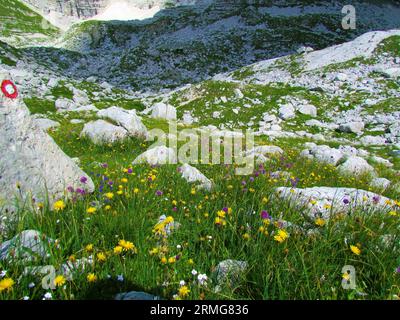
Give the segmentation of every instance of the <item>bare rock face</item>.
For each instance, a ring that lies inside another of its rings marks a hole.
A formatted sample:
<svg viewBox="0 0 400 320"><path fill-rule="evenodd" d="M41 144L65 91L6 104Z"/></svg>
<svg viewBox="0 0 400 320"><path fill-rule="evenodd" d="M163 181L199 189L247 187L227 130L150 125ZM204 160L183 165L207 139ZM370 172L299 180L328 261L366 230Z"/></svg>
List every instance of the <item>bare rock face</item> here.
<svg viewBox="0 0 400 320"><path fill-rule="evenodd" d="M0 210L4 205L8 208L13 208L16 204L15 200L27 200L34 199L37 203L47 200L51 203L65 194L65 190L69 187L78 187L91 193L94 189L93 182L57 145L49 135L36 125L22 99L18 97L13 99L6 97L4 93L0 91L0 152L1 156L0 167ZM0 82L10 79L10 74L0 71Z"/></svg>

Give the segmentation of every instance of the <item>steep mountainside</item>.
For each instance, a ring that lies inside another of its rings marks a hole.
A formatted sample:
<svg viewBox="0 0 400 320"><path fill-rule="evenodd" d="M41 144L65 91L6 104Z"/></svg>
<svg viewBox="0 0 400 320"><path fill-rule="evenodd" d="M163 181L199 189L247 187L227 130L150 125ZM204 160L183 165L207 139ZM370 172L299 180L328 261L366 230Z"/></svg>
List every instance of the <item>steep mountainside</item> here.
<svg viewBox="0 0 400 320"><path fill-rule="evenodd" d="M374 4L367 2L355 2L357 13L357 30L344 30L341 25L344 16L341 12L344 1L324 2L307 1L307 5L301 6L278 2L274 5L249 5L242 2L206 2L202 1L193 6L180 6L160 11L154 18L138 21L111 21L107 22L89 21L75 25L66 33L58 44L58 47L81 53L81 59L70 61L70 67L63 71L77 78L84 78L95 75L116 85L144 90L178 86L187 83L203 80L217 73L230 70L262 60L293 53L300 47L305 46L317 49L350 40L359 35L370 30L390 29L399 26L399 20L394 18L400 15L400 9L387 4ZM37 58L42 59L47 55L39 50Z"/></svg>
<svg viewBox="0 0 400 320"><path fill-rule="evenodd" d="M59 30L51 24L43 17L25 5L21 1L15 0L0 1L0 40L4 41L10 44L24 46L43 43L54 37L59 36Z"/></svg>

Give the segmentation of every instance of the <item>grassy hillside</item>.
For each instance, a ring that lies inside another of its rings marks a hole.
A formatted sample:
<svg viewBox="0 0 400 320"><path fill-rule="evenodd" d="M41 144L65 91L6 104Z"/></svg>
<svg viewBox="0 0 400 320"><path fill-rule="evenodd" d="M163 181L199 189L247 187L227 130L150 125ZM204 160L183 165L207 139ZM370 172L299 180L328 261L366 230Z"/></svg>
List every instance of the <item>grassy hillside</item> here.
<svg viewBox="0 0 400 320"><path fill-rule="evenodd" d="M32 10L20 1L16 0L0 1L0 38L12 44L25 46L30 43L36 43L48 40L48 39L59 35L59 30L51 24L40 15Z"/></svg>

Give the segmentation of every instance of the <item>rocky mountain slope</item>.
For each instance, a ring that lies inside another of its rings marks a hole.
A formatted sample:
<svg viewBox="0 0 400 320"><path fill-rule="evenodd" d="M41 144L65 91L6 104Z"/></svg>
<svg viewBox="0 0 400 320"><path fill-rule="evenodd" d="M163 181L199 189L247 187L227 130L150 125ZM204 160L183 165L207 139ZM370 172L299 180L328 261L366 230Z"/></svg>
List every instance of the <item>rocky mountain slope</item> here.
<svg viewBox="0 0 400 320"><path fill-rule="evenodd" d="M160 11L154 18L137 21L87 21L73 26L56 44L60 49L76 52L72 57L64 56L64 52L39 48L32 51L36 59L44 63L60 60L59 56L63 56L62 65L67 67L62 69L62 73L78 79L94 76L118 86L138 90L150 90L176 86L200 81L220 72L232 70L258 61L294 53L301 45L317 49L350 40L359 35L373 29L394 29L398 23L394 17L399 14L399 9L389 3L373 4L366 2L358 2L357 30L345 30L341 28L342 15L342 2L309 2L302 7L285 4L251 6L240 3L202 2L192 6L180 6ZM377 20L375 12L383 12Z"/></svg>
<svg viewBox="0 0 400 320"><path fill-rule="evenodd" d="M0 40L16 46L25 46L39 44L50 41L52 39L60 35L59 30L39 14L31 9L22 2L18 0L0 1Z"/></svg>

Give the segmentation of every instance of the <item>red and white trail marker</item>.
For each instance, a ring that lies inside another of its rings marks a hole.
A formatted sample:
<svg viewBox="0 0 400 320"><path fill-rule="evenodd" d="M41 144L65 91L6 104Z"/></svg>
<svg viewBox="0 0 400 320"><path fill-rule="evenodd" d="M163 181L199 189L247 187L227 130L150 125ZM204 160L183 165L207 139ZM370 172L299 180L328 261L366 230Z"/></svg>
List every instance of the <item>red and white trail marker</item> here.
<svg viewBox="0 0 400 320"><path fill-rule="evenodd" d="M8 98L12 99L16 99L18 96L18 92L17 88L13 82L9 80L3 80L1 84L1 90L4 95Z"/></svg>

